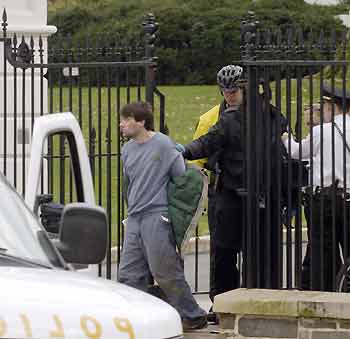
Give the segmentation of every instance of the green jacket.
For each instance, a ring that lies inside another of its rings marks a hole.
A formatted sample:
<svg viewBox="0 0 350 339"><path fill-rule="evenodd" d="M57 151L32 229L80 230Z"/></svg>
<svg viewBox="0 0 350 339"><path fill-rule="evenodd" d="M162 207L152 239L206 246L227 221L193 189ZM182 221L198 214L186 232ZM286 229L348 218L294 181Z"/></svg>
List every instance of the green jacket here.
<svg viewBox="0 0 350 339"><path fill-rule="evenodd" d="M190 237L192 237L198 224L198 221L204 209L204 202L207 196L208 184L207 176L204 170L193 164L186 164L186 172L182 175L170 179L168 186L168 204L169 218L173 228L176 242L179 252L183 255L187 246L188 246Z"/></svg>
<svg viewBox="0 0 350 339"><path fill-rule="evenodd" d="M173 229L177 247L182 256L185 251L186 247L189 243L189 239L193 236L198 223L198 221L204 209L204 202L207 197L208 185L208 178L204 169L201 168L194 164L186 163L186 170L183 175L171 178L168 185L168 207L169 219ZM125 176L123 179L123 192L124 198L127 204L126 193L129 182Z"/></svg>

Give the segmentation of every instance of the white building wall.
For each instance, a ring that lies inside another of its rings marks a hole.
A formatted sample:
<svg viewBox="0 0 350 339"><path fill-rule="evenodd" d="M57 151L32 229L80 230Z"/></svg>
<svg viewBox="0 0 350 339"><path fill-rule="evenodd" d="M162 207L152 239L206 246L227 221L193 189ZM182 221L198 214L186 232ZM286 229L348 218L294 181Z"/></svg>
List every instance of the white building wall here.
<svg viewBox="0 0 350 339"><path fill-rule="evenodd" d="M32 78L30 69L26 70L23 82L22 70L17 68L17 84L15 87L14 76L15 72L13 66L7 63L5 73L4 56L4 45L0 42L0 171L5 172L8 179L13 185L15 176L15 166L14 155L16 147L17 159L16 163L17 169L17 189L21 194L23 190L23 180L22 171L23 163L25 163L25 173L27 173L27 165L30 154L30 133L32 125L32 118L48 112L47 87L47 82L45 78L41 83L40 70L36 69ZM56 32L56 27L47 25L47 0L0 0L0 20L1 22L4 7L6 9L7 17L7 37L12 37L15 32L20 45L22 34L29 46L31 35L34 39L34 48L37 52L39 48L39 36L43 38L44 60L45 64L47 60L47 37ZM24 137L26 141L24 159L22 154L23 124L22 114L24 113ZM6 140L4 139L5 118L6 115L6 129L7 127ZM0 26L0 37L3 37L2 26ZM36 64L40 62L38 54L35 60ZM18 137L14 141L15 129ZM23 96L23 83L25 88L25 96ZM6 85L6 106L5 103L5 83ZM15 125L15 112L17 112L16 126ZM32 94L32 85L34 82L34 90ZM4 164L6 156L6 167ZM41 93L43 94L41 102ZM15 91L17 94L15 98Z"/></svg>

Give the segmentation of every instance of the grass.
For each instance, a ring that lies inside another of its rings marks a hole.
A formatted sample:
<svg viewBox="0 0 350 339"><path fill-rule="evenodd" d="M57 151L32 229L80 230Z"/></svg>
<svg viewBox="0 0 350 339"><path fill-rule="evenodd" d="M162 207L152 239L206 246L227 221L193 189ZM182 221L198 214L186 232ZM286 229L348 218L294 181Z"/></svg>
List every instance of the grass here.
<svg viewBox="0 0 350 339"><path fill-rule="evenodd" d="M111 159L111 209L113 242L116 242L116 226L118 222L117 202L119 197L118 190L118 173L119 159L117 155L119 138L118 129L118 97L115 89L110 90L103 88L82 89L74 88L71 91L67 88L54 88L50 94L49 106L54 111L72 111L80 121L87 145L89 145L89 124L96 129L95 148L103 153L107 153L107 134L108 120L110 120L111 130L111 148L113 155ZM174 141L185 144L191 141L199 116L221 101L222 97L216 86L160 86L159 90L166 96L166 123L170 131L169 135ZM107 207L107 156L95 157L95 188L97 200L102 206ZM297 84L293 79L291 89L290 111L293 129L295 123L297 95ZM127 88L120 88L120 105L125 104L129 95L131 101L139 99L135 88L131 88L129 94ZM304 79L301 90L301 103L309 104L309 81ZM281 102L282 111L287 112L286 84L282 81ZM54 167L54 191L58 190L61 174L58 163ZM202 216L199 227L199 234L208 234L207 217ZM70 200L69 185L67 182L66 187L66 201ZM320 87L317 78L313 85L315 89ZM303 129L303 136L309 132L304 124ZM316 103L319 99L316 93L313 99ZM55 142L55 149L58 153L58 142ZM66 168L67 179L69 165L67 161ZM159 122L156 108L156 121ZM81 96L81 101L78 100L80 90ZM159 104L156 99L155 108ZM140 97L144 98L143 90ZM275 87L272 83L273 92Z"/></svg>
<svg viewBox="0 0 350 339"><path fill-rule="evenodd" d="M169 127L170 133L170 137L177 142L184 144L191 142L199 116L204 113L217 104L223 99L216 86L159 86L160 90L165 94L166 100L166 122Z"/></svg>

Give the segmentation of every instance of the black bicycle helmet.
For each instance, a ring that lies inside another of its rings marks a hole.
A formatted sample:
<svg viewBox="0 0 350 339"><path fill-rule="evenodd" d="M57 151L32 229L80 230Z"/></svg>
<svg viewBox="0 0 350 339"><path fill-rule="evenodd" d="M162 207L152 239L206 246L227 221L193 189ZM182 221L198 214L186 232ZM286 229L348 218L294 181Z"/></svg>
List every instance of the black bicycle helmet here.
<svg viewBox="0 0 350 339"><path fill-rule="evenodd" d="M232 90L238 87L238 83L240 79L243 72L243 68L237 65L228 65L221 68L217 74L217 82L219 86L222 90Z"/></svg>

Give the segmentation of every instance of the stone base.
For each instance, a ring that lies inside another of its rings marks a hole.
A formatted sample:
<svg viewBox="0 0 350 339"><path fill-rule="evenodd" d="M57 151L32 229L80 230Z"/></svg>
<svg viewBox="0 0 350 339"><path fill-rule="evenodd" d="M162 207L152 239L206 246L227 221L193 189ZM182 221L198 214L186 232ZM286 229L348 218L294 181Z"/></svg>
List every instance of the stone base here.
<svg viewBox="0 0 350 339"><path fill-rule="evenodd" d="M245 339L243 338L285 339L289 338L300 339L350 339L350 294L310 291L291 291L247 289L238 289L216 296L214 303L214 311L219 314L221 333L226 333L225 338Z"/></svg>

